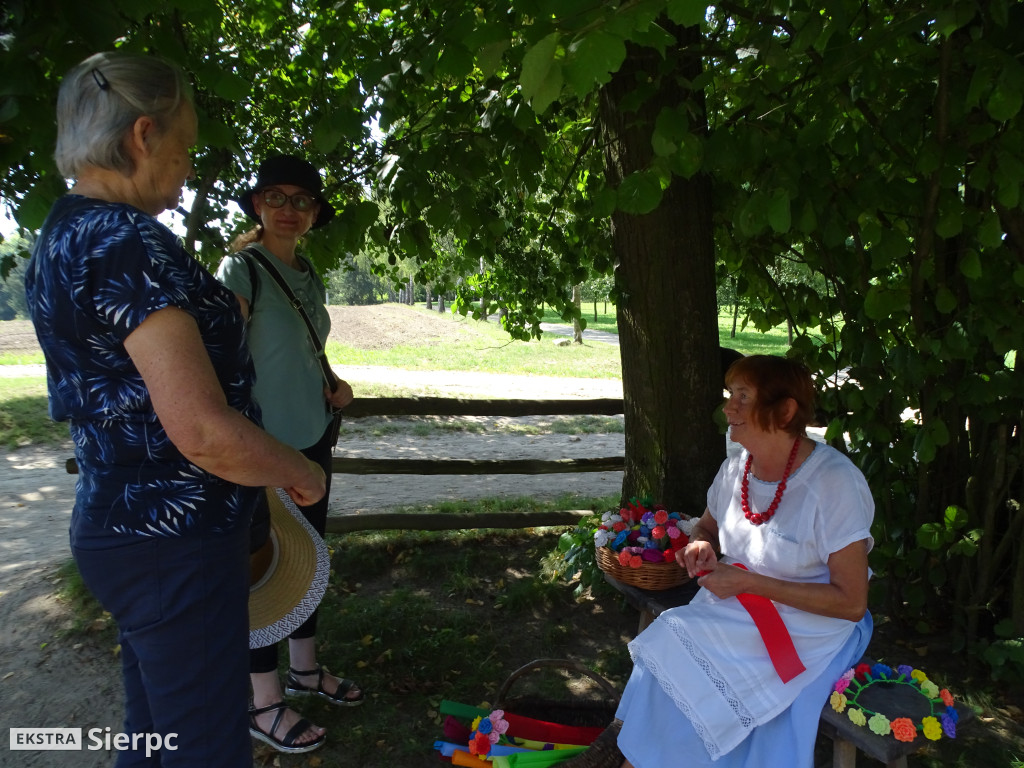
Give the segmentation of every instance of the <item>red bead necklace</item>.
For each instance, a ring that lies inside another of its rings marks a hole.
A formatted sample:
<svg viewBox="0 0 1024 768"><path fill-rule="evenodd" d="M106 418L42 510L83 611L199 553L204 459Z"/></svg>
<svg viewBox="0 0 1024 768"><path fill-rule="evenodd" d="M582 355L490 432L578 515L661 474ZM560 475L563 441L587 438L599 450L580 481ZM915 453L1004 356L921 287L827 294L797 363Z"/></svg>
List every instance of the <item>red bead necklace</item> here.
<svg viewBox="0 0 1024 768"><path fill-rule="evenodd" d="M746 519L753 525L758 526L770 520L774 515L781 500L786 487L787 481L796 459L801 439L797 437L794 443L781 480L778 485L774 498L766 511L762 513L753 513L749 503L749 476L753 459L753 455L748 455L741 483L741 505Z"/></svg>

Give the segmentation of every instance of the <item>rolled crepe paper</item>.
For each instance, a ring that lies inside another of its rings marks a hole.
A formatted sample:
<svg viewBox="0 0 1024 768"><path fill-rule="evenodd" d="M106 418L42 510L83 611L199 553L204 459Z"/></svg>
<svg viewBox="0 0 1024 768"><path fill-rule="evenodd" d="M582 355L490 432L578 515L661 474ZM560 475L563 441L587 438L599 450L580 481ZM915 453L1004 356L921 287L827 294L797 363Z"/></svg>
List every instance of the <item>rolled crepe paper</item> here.
<svg viewBox="0 0 1024 768"><path fill-rule="evenodd" d="M509 724L509 733L518 738L544 742L555 742L574 745L590 745L605 729L601 727L584 727L570 726L538 720L531 718L506 712L505 719Z"/></svg>
<svg viewBox="0 0 1024 768"><path fill-rule="evenodd" d="M466 768L491 768L491 763L481 759L469 753L468 751L456 750L451 757L452 764L458 766L463 766Z"/></svg>
<svg viewBox="0 0 1024 768"><path fill-rule="evenodd" d="M509 722L509 733L519 739L541 742L554 742L571 745L590 745L604 729L600 727L579 727L562 725L511 713L505 711L505 720ZM442 700L439 710L441 714L469 722L478 717L487 717L491 711L449 700ZM446 725L446 737L452 741L460 741L448 734Z"/></svg>
<svg viewBox="0 0 1024 768"><path fill-rule="evenodd" d="M467 744L442 741L434 741L434 747L443 757L451 757L456 750L467 751ZM500 756L505 756L521 752L531 751L524 748L500 744L492 745L487 757Z"/></svg>
<svg viewBox="0 0 1024 768"><path fill-rule="evenodd" d="M524 752L504 757L496 757L491 761L493 768L547 768L558 764L585 751L588 747L578 747L574 748L533 752Z"/></svg>

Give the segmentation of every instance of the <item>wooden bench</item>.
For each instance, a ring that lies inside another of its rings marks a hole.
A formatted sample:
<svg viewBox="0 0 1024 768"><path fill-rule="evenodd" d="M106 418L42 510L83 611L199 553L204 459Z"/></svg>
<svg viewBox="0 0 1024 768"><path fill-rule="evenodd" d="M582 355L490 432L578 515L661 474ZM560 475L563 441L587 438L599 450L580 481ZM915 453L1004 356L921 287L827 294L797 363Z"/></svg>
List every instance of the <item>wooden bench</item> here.
<svg viewBox="0 0 1024 768"><path fill-rule="evenodd" d="M885 764L889 768L907 768L907 756L924 746L927 740L919 733L913 742L900 742L891 736L879 736L867 728L854 725L845 714L836 713L826 700L821 711L818 734L833 741L832 768L855 768L858 751ZM695 578L669 590L651 591L624 584L605 573L605 580L625 597L628 603L640 612L638 633L665 610L688 603L699 590ZM897 698L908 693L912 698L919 695L908 691L887 690L885 694L893 699L893 711L907 710ZM973 716L973 711L958 701L955 705L959 716L958 728ZM861 661L874 663L866 657ZM894 686L898 690L904 686Z"/></svg>

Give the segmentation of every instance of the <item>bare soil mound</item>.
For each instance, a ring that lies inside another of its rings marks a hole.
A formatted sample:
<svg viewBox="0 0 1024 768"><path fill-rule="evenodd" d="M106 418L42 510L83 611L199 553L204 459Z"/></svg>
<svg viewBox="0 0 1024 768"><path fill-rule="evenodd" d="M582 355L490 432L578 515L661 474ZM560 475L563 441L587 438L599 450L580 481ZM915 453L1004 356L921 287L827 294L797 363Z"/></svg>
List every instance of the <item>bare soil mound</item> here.
<svg viewBox="0 0 1024 768"><path fill-rule="evenodd" d="M470 333L463 324L449 313L429 312L398 304L361 306L332 306L328 307L332 320L330 339L344 345L362 349L388 349L398 345L425 346L468 337ZM32 323L28 320L0 321L0 352L25 352L38 351L39 347Z"/></svg>
<svg viewBox="0 0 1024 768"><path fill-rule="evenodd" d="M428 312L397 304L362 306L329 306L332 322L330 340L352 347L364 349L387 349L397 346L427 346L468 337L470 332L457 320L447 313Z"/></svg>

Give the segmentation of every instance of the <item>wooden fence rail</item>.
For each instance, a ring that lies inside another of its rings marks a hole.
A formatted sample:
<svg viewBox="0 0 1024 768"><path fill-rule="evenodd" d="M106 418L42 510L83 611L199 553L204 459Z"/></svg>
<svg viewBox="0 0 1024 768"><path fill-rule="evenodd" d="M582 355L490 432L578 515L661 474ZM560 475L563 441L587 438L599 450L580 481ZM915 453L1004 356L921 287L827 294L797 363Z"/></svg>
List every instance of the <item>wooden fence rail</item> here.
<svg viewBox="0 0 1024 768"><path fill-rule="evenodd" d="M618 415L623 413L622 398L554 400L489 399L483 400L430 397L358 398L344 410L344 419L355 419L374 416L451 416L522 417L544 415ZM377 474L468 475L581 473L590 472L623 471L626 463L623 456L548 460L522 459L483 460L447 459L370 459L335 456L332 461L332 473L362 475ZM554 525L572 525L588 512L583 509L551 512L510 512L471 514L411 513L378 513L337 516L328 518L327 531L334 533L371 529L443 530L469 528L515 528ZM72 457L66 461L67 472L75 474L79 471Z"/></svg>

